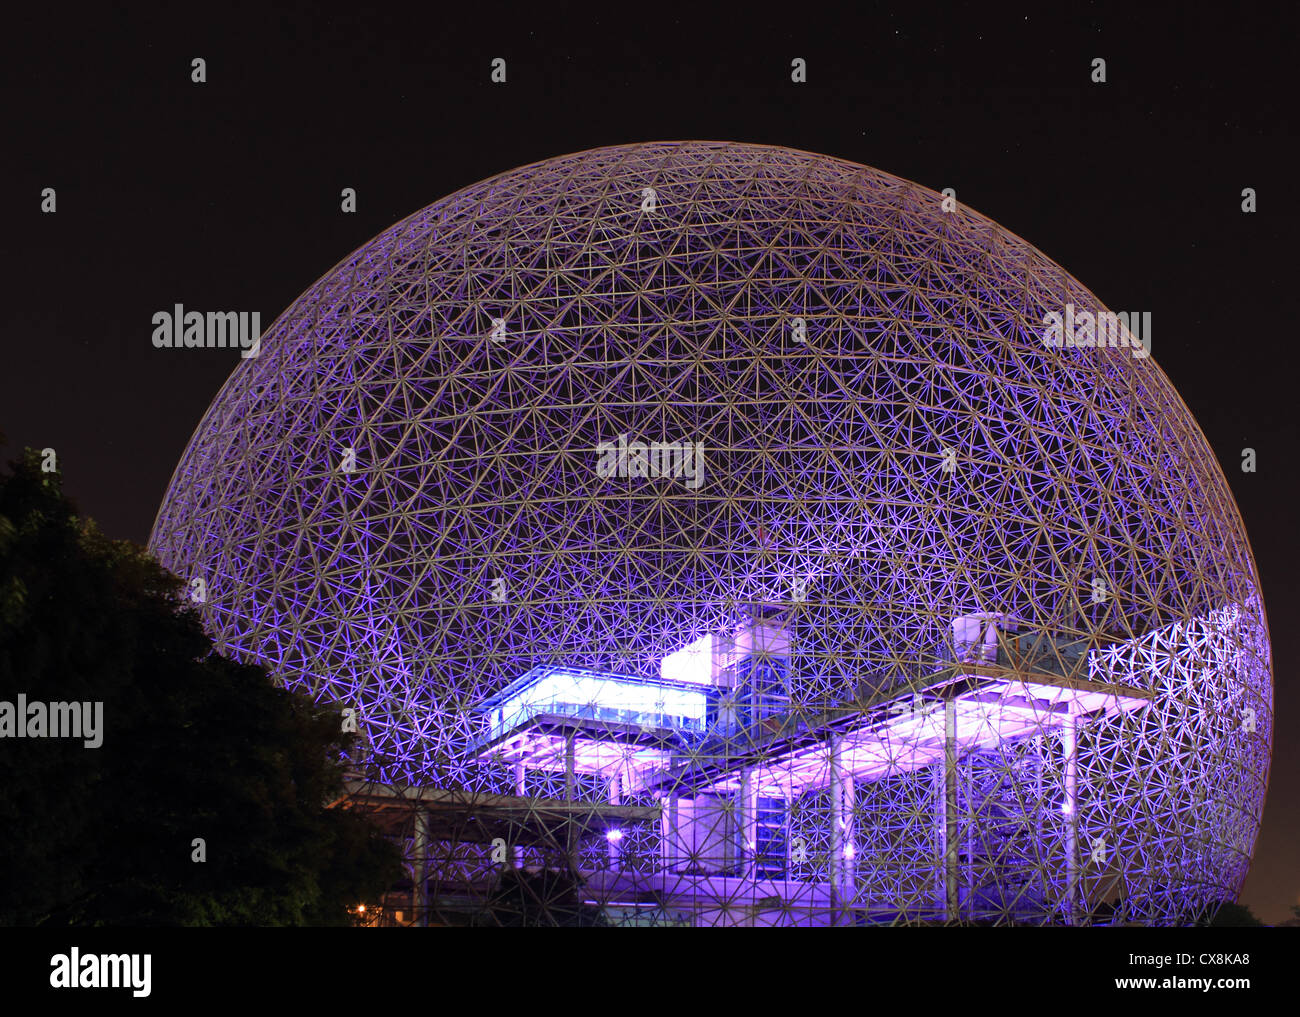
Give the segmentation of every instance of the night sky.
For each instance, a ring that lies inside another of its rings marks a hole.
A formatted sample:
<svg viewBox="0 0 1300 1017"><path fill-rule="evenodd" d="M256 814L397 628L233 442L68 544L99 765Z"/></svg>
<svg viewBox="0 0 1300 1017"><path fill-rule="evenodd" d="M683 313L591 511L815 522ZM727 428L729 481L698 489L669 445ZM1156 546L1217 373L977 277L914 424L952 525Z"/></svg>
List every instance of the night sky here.
<svg viewBox="0 0 1300 1017"><path fill-rule="evenodd" d="M1204 14L1182 3L1152 15L1078 4L1067 14L977 3L890 12L879 5L756 5L725 14L695 3L678 15L657 5L593 5L592 16L555 4L482 4L452 16L435 3L418 14L322 14L315 5L222 5L218 14L26 9L9 27L3 98L6 295L0 310L6 354L0 369L0 423L10 459L24 446L55 448L69 493L108 535L145 542L172 470L202 414L238 361L237 350L155 350L151 316L170 308L260 310L264 329L319 276L392 223L466 185L532 161L609 144L672 139L730 140L790 146L866 164L956 196L1049 255L1112 308L1153 312L1153 354L1203 428L1237 498L1263 581L1275 657L1277 722L1265 826L1242 900L1266 921L1281 921L1300 898L1300 746L1297 739L1295 470L1297 333L1286 305L1297 216L1287 174L1295 158L1295 14L1214 4ZM489 81L491 59L508 60L507 84ZM341 188L357 189L357 213L340 212ZM790 82L792 58L807 60L807 84ZM57 213L41 214L41 190L57 189ZM1257 190L1258 212L1242 214L1242 188ZM1090 81L1093 57L1107 60L1107 83ZM1241 472L1242 448L1256 449L1258 472ZM207 83L191 82L192 58L207 61Z"/></svg>

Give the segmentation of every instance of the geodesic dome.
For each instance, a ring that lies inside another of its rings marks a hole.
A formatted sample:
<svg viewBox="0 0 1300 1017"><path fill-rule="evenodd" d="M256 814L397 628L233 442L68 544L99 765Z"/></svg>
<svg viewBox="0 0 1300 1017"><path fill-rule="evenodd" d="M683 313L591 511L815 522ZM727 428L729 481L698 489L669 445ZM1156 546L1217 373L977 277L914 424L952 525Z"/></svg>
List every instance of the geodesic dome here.
<svg viewBox="0 0 1300 1017"><path fill-rule="evenodd" d="M212 403L177 467L150 540L161 561L201 589L203 619L223 652L264 664L282 681L354 710L365 744L356 766L387 798L413 804L404 832L414 860L408 905L424 922L521 913L530 886L542 921L566 909L605 922L812 924L894 921L1183 922L1240 890L1261 817L1272 727L1270 658L1258 580L1231 492L1192 417L1131 331L1089 346L1081 330L1055 344L1048 323L1106 313L1094 296L1037 250L961 204L889 174L820 155L757 145L689 142L628 145L551 159L469 186L393 226L332 269L277 320Z"/></svg>

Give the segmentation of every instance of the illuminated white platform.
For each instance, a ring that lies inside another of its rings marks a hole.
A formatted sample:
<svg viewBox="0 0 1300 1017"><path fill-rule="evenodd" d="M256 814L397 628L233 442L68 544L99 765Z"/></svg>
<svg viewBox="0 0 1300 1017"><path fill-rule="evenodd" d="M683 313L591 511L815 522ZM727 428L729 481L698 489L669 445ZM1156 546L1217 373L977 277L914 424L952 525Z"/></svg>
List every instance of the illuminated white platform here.
<svg viewBox="0 0 1300 1017"><path fill-rule="evenodd" d="M1051 733L1082 717L1108 716L1143 708L1151 698L1141 690L1048 676L1033 681L1007 676L1004 668L978 667L939 686L869 707L833 711L811 724L804 732L755 746L753 765L733 770L713 781L694 784L696 791L715 793L740 791L744 768L761 787L779 788L789 800L807 791L828 787L837 774L867 783L941 763L947 750L946 712L951 708L955 725L954 749L960 755L1025 738ZM836 711L849 717L835 721Z"/></svg>
<svg viewBox="0 0 1300 1017"><path fill-rule="evenodd" d="M478 757L547 771L619 778L625 793L656 785L655 773L667 774L681 793L736 793L746 778L791 798L830 785L834 773L868 783L942 762L947 748L947 711L953 714L956 753L963 754L1028 737L1049 734L1083 718L1096 718L1142 709L1150 700L1150 694L1135 688L1047 674L1025 674L994 665L976 665L946 675L923 690L832 710L718 738L696 737L684 743L679 729L664 719L643 717L640 725L601 717L609 712L573 707L554 713L541 703L518 726L483 745Z"/></svg>

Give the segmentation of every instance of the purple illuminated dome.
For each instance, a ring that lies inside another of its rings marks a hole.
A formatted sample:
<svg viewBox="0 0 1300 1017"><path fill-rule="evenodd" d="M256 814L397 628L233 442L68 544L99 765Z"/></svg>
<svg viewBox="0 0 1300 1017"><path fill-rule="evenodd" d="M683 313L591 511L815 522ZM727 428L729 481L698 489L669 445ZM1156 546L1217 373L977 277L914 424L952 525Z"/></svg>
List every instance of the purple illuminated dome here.
<svg viewBox="0 0 1300 1017"><path fill-rule="evenodd" d="M193 584L206 625L224 653L264 664L283 682L354 710L362 736L353 805L401 806L412 879L385 906L417 923L504 920L511 885L547 886L540 919L580 913L604 923L837 924L900 922L1182 923L1240 891L1260 823L1273 727L1270 650L1258 578L1238 512L1210 447L1149 351L1150 319L1119 321L1056 263L984 217L912 182L826 156L757 145L689 142L628 145L546 160L467 187L393 226L332 269L281 316L208 408L176 470L151 536L160 560Z"/></svg>

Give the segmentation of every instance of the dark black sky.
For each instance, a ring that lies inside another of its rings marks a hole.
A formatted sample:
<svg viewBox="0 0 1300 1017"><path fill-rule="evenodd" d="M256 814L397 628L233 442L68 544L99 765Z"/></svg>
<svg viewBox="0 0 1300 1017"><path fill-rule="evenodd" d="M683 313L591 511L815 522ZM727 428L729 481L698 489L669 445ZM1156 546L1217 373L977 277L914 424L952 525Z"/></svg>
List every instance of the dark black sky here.
<svg viewBox="0 0 1300 1017"><path fill-rule="evenodd" d="M153 349L151 315L168 307L260 309L264 328L321 274L387 226L463 186L528 162L611 143L697 138L787 145L864 163L957 196L1048 254L1113 308L1152 310L1155 356L1199 421L1237 497L1262 575L1274 642L1278 719L1265 829L1243 900L1266 919L1279 920L1300 896L1300 741L1297 737L1295 473L1297 336L1287 288L1297 265L1285 238L1296 236L1294 184L1297 20L1288 7L1170 4L1153 13L1090 5L992 8L988 5L762 4L718 14L714 5L606 5L580 11L564 5L475 3L452 15L440 4L418 4L421 14L325 14L315 5L220 5L220 13L30 9L8 24L3 119L5 298L1 307L0 428L10 440L6 458L25 445L56 448L69 491L109 534L144 542L173 467L201 415L238 360L233 351ZM490 84L489 61L507 58L508 84ZM39 213L41 188L57 188L58 213ZM339 191L357 188L358 213L340 213ZM808 84L790 83L790 60L808 60ZM1258 473L1240 472L1242 447L1258 450ZM190 83L190 60L207 60L208 83ZM1108 83L1090 82L1090 60L1107 59ZM1240 191L1255 187L1260 211L1242 214Z"/></svg>

